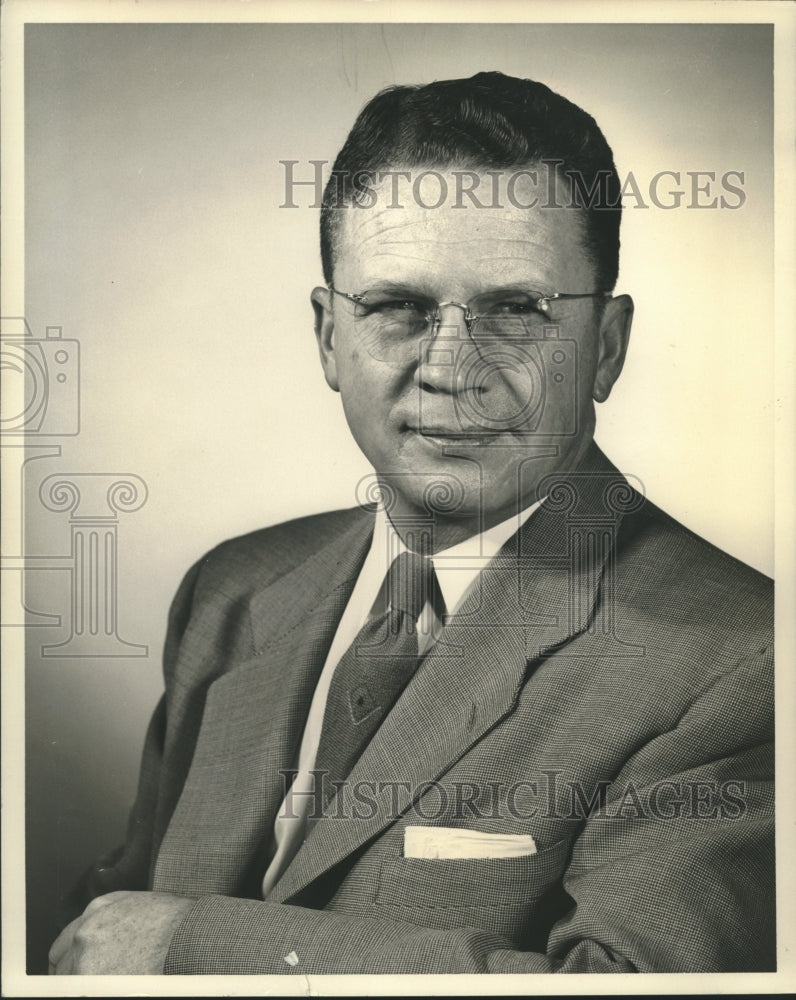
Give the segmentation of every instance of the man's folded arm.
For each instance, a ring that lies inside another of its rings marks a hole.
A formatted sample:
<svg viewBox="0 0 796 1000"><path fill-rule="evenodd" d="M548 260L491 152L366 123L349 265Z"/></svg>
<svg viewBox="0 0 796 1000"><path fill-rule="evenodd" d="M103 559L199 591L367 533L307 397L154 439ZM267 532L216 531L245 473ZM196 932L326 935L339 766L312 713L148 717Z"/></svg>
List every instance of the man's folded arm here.
<svg viewBox="0 0 796 1000"><path fill-rule="evenodd" d="M768 820L744 820L744 829L723 837L697 833L690 842L654 847L616 856L605 867L564 880L568 891L575 894L574 909L553 927L545 954L518 950L508 939L474 928L435 930L405 922L218 896L200 897L176 932L167 956L165 971L171 974L208 973L244 974L249 973L549 973L662 971L766 971L775 968L773 913ZM294 967L285 960L292 954L298 959ZM757 898L771 892L769 901Z"/></svg>
<svg viewBox="0 0 796 1000"><path fill-rule="evenodd" d="M603 817L594 812L577 838L563 884L574 905L552 928L545 953L518 950L507 938L472 927L438 930L372 915L364 916L219 896L199 898L173 937L164 969L168 973L510 973L670 971L766 971L775 968L772 759L768 652L748 659L709 688L674 729L647 743L627 764L611 788Z"/></svg>

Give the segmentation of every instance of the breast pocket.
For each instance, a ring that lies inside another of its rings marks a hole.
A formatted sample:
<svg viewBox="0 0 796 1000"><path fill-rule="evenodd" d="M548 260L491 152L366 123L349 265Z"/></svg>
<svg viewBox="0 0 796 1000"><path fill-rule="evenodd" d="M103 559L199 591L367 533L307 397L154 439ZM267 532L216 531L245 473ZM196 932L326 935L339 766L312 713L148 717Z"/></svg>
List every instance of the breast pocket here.
<svg viewBox="0 0 796 1000"><path fill-rule="evenodd" d="M548 901L561 895L560 880L569 855L568 841L561 841L551 847L535 854L521 857L489 859L424 859L397 857L384 861L381 865L375 903L386 915L435 928L477 927L507 936L514 940L525 939L533 926L538 929L547 925ZM560 903L549 909L560 913Z"/></svg>

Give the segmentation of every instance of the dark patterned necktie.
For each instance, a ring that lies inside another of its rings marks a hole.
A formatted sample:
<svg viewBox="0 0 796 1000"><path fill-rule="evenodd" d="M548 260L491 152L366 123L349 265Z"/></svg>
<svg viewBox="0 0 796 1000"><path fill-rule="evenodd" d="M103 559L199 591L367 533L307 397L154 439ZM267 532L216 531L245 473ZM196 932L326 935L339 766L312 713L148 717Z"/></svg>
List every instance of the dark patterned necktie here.
<svg viewBox="0 0 796 1000"><path fill-rule="evenodd" d="M432 591L434 576L432 561L414 552L403 552L393 562L387 574L387 610L381 615L366 622L335 668L328 695L315 765L316 781L323 781L325 803L336 793L332 782L345 780L363 751L413 675L419 662L417 620Z"/></svg>

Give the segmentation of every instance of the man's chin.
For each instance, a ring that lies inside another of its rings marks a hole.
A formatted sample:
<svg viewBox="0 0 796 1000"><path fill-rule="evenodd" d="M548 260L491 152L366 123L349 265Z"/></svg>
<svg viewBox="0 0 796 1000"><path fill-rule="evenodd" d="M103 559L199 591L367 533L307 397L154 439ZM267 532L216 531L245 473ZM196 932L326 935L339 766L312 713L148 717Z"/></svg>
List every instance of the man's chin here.
<svg viewBox="0 0 796 1000"><path fill-rule="evenodd" d="M537 486L546 476L573 467L580 451L579 442L550 437L478 434L473 436L442 432L428 434L412 431L405 434L403 445L395 454L389 468L379 470L375 462L385 508L398 516L427 517L433 520L495 522L502 511L508 517L537 500Z"/></svg>
<svg viewBox="0 0 796 1000"><path fill-rule="evenodd" d="M412 519L426 518L435 523L457 523L461 526L471 522L478 527L494 508L501 506L502 491L496 492L490 484L491 477L483 465L472 457L465 461L461 456L453 460L443 460L433 468L418 466L411 471L378 475L384 505L390 515Z"/></svg>

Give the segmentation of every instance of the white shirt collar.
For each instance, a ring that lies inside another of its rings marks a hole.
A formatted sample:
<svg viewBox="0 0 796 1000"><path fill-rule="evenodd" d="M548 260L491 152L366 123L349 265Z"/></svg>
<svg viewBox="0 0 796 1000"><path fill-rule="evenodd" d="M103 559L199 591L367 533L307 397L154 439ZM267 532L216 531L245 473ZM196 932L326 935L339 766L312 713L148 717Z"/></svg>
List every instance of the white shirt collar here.
<svg viewBox="0 0 796 1000"><path fill-rule="evenodd" d="M491 561L504 545L522 526L544 500L540 500L481 533L474 535L455 545L434 554L432 560L448 616L455 613L477 576ZM376 579L383 580L393 559L408 549L392 524L383 506L377 508L372 545L367 561L374 560L373 572Z"/></svg>

